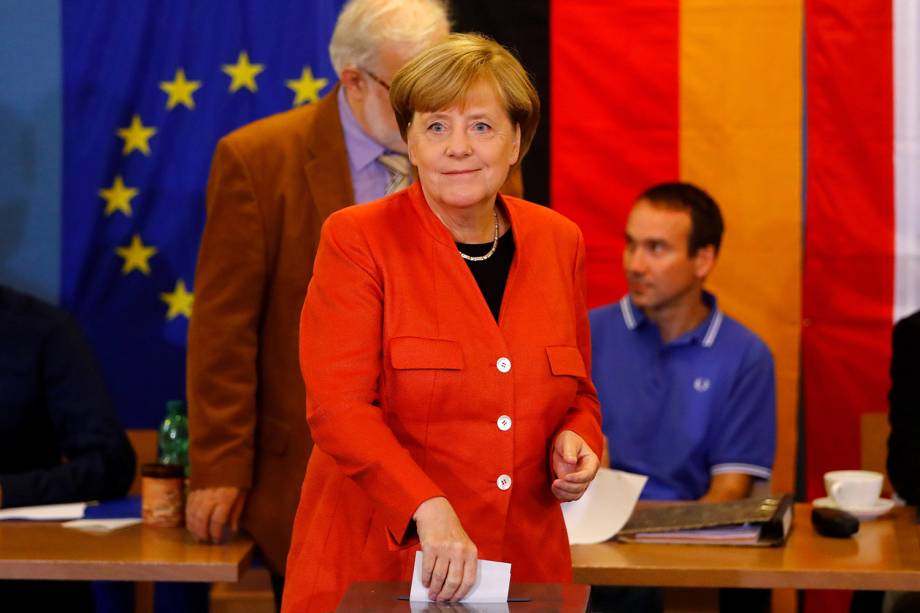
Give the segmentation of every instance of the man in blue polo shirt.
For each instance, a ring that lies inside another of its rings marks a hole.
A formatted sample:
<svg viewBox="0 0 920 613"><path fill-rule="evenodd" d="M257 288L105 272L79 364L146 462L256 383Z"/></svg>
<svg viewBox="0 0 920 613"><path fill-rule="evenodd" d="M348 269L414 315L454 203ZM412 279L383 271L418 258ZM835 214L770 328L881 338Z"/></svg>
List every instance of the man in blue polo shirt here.
<svg viewBox="0 0 920 613"><path fill-rule="evenodd" d="M643 499L721 501L748 497L755 480L770 479L775 447L775 386L773 361L768 347L753 333L721 311L714 296L703 289L704 282L715 265L723 231L722 215L713 199L701 189L687 183L666 183L650 188L638 198L627 220L623 260L629 294L619 301L590 311L593 349L593 377L600 400L612 467L649 476Z"/></svg>

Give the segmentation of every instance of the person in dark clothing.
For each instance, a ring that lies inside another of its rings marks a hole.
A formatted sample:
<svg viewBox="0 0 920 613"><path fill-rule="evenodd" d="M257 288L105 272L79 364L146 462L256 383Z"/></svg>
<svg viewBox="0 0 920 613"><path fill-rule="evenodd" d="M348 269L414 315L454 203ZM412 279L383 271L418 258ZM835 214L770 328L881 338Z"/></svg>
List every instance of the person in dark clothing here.
<svg viewBox="0 0 920 613"><path fill-rule="evenodd" d="M891 386L889 397L891 431L888 442L887 470L891 482L898 495L910 505L920 505L920 455L917 451L917 442L920 438L920 379L917 375L917 365L920 360L920 310L900 321L895 325L893 333L891 367L890 365Z"/></svg>
<svg viewBox="0 0 920 613"><path fill-rule="evenodd" d="M917 375L917 364L920 360L920 310L896 322L892 337L892 354L890 368L891 386L889 394L889 417L891 429L888 441L887 472L894 490L908 505L917 506L920 502L920 454L917 450L917 442L920 438L920 379ZM853 612L869 610L863 603L868 599L875 597L876 610L884 610L893 613L904 613L920 610L920 594L913 592L869 592L855 594L851 608Z"/></svg>
<svg viewBox="0 0 920 613"><path fill-rule="evenodd" d="M0 508L4 508L113 498L125 495L134 477L135 455L120 423L91 350L75 322L64 311L31 297L0 285ZM92 595L89 584L80 582L0 581L0 602L28 602L37 610L52 610L58 606L71 611L93 610Z"/></svg>

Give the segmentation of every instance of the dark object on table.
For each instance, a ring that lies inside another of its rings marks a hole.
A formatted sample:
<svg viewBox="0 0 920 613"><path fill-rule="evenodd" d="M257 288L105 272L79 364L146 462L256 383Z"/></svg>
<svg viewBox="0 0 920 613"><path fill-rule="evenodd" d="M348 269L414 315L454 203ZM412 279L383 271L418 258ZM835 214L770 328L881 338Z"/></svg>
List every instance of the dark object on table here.
<svg viewBox="0 0 920 613"><path fill-rule="evenodd" d="M859 520L853 515L845 511L839 509L825 508L813 508L811 517L814 528L817 533L823 536L834 538L847 538L859 531Z"/></svg>
<svg viewBox="0 0 920 613"><path fill-rule="evenodd" d="M617 534L618 539L626 541L642 541L645 535L683 532L683 538L659 542L673 542L724 545L741 544L763 546L782 545L792 526L793 498L787 495L762 498L753 498L717 503L690 503L643 507L636 509L625 526ZM760 527L754 542L736 542L714 538L708 529L739 527L743 526Z"/></svg>

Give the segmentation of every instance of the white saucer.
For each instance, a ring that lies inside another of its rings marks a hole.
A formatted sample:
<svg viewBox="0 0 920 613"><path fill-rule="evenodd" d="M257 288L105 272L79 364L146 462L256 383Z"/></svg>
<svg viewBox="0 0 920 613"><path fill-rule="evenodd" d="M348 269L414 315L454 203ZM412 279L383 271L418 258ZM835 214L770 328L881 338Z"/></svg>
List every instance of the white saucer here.
<svg viewBox="0 0 920 613"><path fill-rule="evenodd" d="M873 506L849 508L842 509L862 520L872 520L890 511L895 505L894 500L883 498L879 498ZM813 500L812 506L819 508L840 508L832 498L828 497L824 497Z"/></svg>

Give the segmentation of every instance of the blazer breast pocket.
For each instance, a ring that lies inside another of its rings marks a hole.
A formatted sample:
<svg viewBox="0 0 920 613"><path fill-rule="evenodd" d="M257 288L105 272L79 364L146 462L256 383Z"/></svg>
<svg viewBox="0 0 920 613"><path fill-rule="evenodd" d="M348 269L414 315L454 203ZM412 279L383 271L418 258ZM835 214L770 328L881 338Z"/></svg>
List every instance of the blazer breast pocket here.
<svg viewBox="0 0 920 613"><path fill-rule="evenodd" d="M460 392L459 386L464 365L463 351L460 343L455 340L424 337L401 336L389 340L389 364L392 370L392 375L387 396L388 400L387 410L399 419L413 421L428 420L431 407L443 403L448 396Z"/></svg>
<svg viewBox="0 0 920 613"><path fill-rule="evenodd" d="M559 376L570 376L580 378L586 376L586 367L581 353L576 347L570 346L548 346L546 349L547 356L552 374Z"/></svg>
<svg viewBox="0 0 920 613"><path fill-rule="evenodd" d="M567 409L574 400L578 389L578 379L586 377L585 364L580 351L576 347L570 346L546 346L546 353L549 365L552 394L556 402Z"/></svg>

